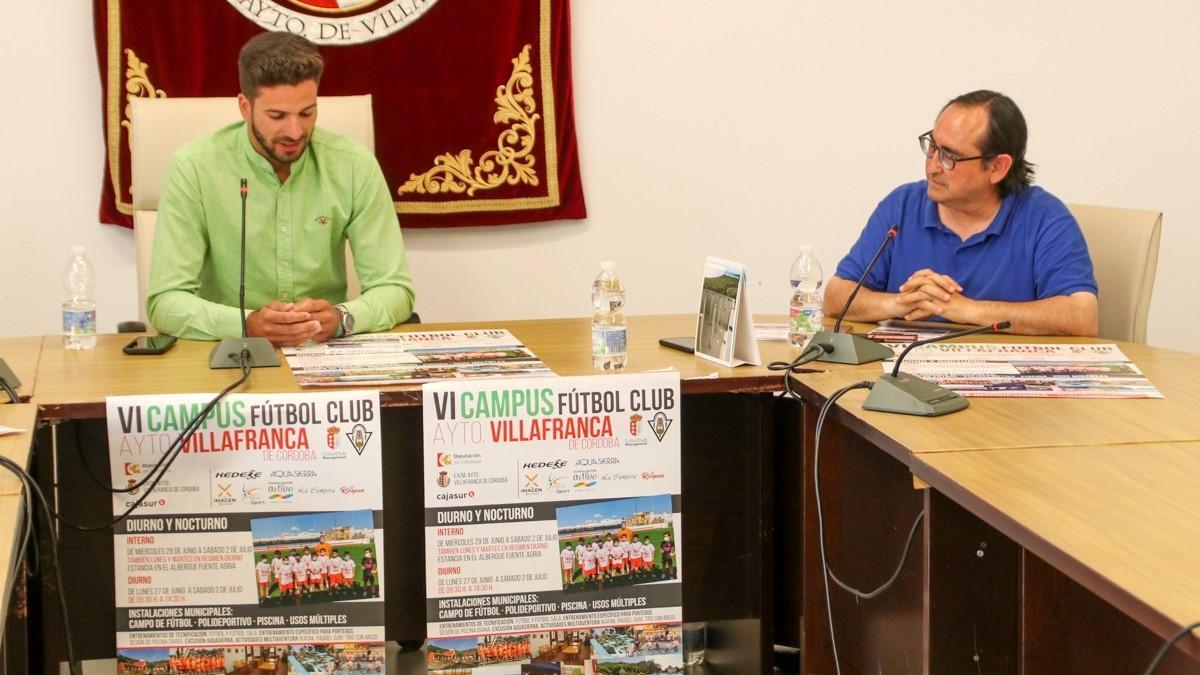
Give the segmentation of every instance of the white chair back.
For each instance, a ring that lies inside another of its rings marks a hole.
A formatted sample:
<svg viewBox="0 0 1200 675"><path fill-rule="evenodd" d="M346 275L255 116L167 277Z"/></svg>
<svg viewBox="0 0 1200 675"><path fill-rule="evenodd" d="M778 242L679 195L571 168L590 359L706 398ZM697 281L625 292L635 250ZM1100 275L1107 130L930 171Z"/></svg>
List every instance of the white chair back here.
<svg viewBox="0 0 1200 675"><path fill-rule="evenodd" d="M1099 337L1142 343L1146 342L1148 314L1156 273L1162 223L1162 212L1075 204L1067 205L1079 223L1087 242L1099 288Z"/></svg>

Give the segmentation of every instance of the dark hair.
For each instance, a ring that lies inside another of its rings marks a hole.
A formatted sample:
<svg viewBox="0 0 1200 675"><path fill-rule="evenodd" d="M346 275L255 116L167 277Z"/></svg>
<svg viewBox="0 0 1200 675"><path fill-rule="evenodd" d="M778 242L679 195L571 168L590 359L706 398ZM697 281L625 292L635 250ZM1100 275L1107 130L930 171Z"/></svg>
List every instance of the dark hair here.
<svg viewBox="0 0 1200 675"><path fill-rule="evenodd" d="M256 98L260 88L282 85L296 85L308 80L319 81L323 71L324 62L315 45L304 37L290 33L269 31L255 36L243 45L238 58L239 82L242 93L251 100Z"/></svg>
<svg viewBox="0 0 1200 675"><path fill-rule="evenodd" d="M1028 133L1026 123L1022 113L1013 100L998 92L987 90L978 90L957 96L942 108L943 113L950 105L975 106L983 107L987 110L989 119L987 129L980 143L981 154L990 159L1000 154L1008 154L1014 159L1008 173L998 186L1001 197L1018 192L1032 184L1034 177L1034 165L1026 160L1025 155Z"/></svg>

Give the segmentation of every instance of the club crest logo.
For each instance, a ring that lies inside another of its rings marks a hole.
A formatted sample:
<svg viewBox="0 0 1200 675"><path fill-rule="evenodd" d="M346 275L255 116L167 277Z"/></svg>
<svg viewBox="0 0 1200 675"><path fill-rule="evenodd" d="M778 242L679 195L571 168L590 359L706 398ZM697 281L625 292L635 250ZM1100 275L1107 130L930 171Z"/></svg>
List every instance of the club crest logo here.
<svg viewBox="0 0 1200 675"><path fill-rule="evenodd" d="M374 432L368 432L363 424L359 423L354 426L346 435L357 453L361 456Z"/></svg>
<svg viewBox="0 0 1200 675"><path fill-rule="evenodd" d="M447 487L451 483L450 478L448 472L444 471L440 471L436 479L436 483L439 487L443 488Z"/></svg>
<svg viewBox="0 0 1200 675"><path fill-rule="evenodd" d="M378 4L381 0L291 0L292 3L306 9L312 10L317 12L332 13L343 13L352 11L356 9L364 9L374 4Z"/></svg>
<svg viewBox="0 0 1200 675"><path fill-rule="evenodd" d="M651 419L646 422L660 443L667 433L674 419L668 417L662 412L657 412Z"/></svg>
<svg viewBox="0 0 1200 675"><path fill-rule="evenodd" d="M390 36L418 21L439 0L226 0L229 4L246 18L265 30L285 31L301 35L319 45L351 45L369 42Z"/></svg>

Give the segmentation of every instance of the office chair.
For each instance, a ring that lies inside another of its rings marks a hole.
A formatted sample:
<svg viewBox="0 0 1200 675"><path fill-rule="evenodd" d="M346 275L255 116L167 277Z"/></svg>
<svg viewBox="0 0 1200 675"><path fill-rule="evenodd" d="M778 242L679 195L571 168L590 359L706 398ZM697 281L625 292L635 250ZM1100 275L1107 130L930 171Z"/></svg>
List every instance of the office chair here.
<svg viewBox="0 0 1200 675"><path fill-rule="evenodd" d="M1141 343L1146 342L1148 312L1156 273L1163 212L1077 204L1069 204L1068 208L1079 222L1087 243L1099 289L1099 337Z"/></svg>

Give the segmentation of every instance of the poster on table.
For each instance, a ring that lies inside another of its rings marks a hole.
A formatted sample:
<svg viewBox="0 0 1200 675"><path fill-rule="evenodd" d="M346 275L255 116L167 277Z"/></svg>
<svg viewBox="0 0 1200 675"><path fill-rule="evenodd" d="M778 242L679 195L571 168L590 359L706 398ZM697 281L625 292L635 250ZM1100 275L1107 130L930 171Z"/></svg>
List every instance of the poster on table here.
<svg viewBox="0 0 1200 675"><path fill-rule="evenodd" d="M123 514L142 495L147 499L114 528L117 668L124 673L193 672L384 672L384 614L380 407L378 391L307 394L230 395L202 416L213 394L108 397L107 423L112 484L134 491L114 494L113 515ZM203 420L147 497L156 462L166 454L192 420Z"/></svg>
<svg viewBox="0 0 1200 675"><path fill-rule="evenodd" d="M670 672L681 667L682 576L680 439L682 426L677 372L631 375L434 383L423 386L426 587L427 603L427 665L431 673L563 673L572 674Z"/></svg>

